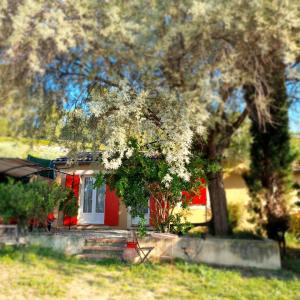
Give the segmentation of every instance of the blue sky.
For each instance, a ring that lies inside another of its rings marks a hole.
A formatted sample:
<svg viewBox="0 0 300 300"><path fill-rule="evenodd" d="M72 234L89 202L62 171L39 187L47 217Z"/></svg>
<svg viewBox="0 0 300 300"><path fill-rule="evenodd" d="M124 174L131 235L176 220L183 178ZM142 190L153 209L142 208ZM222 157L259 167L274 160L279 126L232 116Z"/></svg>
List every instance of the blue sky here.
<svg viewBox="0 0 300 300"><path fill-rule="evenodd" d="M300 134L300 103L293 105L289 111L289 123L290 131Z"/></svg>

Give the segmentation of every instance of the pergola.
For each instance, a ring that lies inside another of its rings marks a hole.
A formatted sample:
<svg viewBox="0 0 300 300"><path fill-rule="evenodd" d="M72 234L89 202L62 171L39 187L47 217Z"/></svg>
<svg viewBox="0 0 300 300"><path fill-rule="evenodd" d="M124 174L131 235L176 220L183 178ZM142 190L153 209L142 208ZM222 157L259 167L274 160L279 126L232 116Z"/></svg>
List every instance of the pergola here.
<svg viewBox="0 0 300 300"><path fill-rule="evenodd" d="M16 158L0 158L0 174L4 176L9 176L11 177L20 178L28 176L35 174L37 174L42 171L49 171L53 169L45 167L44 167L39 164L27 160Z"/></svg>

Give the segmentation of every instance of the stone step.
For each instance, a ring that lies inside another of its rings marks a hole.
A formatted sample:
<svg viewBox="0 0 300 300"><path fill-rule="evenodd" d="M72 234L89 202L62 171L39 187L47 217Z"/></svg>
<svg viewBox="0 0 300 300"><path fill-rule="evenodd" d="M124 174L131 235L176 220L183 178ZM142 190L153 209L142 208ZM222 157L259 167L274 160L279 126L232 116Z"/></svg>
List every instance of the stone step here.
<svg viewBox="0 0 300 300"><path fill-rule="evenodd" d="M77 258L85 260L94 260L99 261L109 259L122 260L122 255L113 255L109 252L102 252L98 253L84 253L76 255Z"/></svg>
<svg viewBox="0 0 300 300"><path fill-rule="evenodd" d="M88 246L120 246L120 247L125 245L127 240L125 239L127 238L87 238L85 241L85 245Z"/></svg>
<svg viewBox="0 0 300 300"><path fill-rule="evenodd" d="M76 230L84 231L85 230L105 230L110 228L109 226L101 225L95 225L92 224L88 225L77 225L73 227L77 229Z"/></svg>
<svg viewBox="0 0 300 300"><path fill-rule="evenodd" d="M103 247L101 246L108 247L120 247L124 248L126 245L126 243L109 243L93 242L85 242L85 247Z"/></svg>
<svg viewBox="0 0 300 300"><path fill-rule="evenodd" d="M83 247L83 251L123 251L125 248L125 246L104 246L100 245L102 246L85 246Z"/></svg>
<svg viewBox="0 0 300 300"><path fill-rule="evenodd" d="M90 237L85 239L85 245L82 250L81 254L77 255L78 258L90 260L114 259L122 260L123 252L125 248L127 239L124 237Z"/></svg>
<svg viewBox="0 0 300 300"><path fill-rule="evenodd" d="M119 256L117 257L122 257L125 246L124 245L122 246L87 246L83 247L82 254L106 254L111 256L114 257Z"/></svg>

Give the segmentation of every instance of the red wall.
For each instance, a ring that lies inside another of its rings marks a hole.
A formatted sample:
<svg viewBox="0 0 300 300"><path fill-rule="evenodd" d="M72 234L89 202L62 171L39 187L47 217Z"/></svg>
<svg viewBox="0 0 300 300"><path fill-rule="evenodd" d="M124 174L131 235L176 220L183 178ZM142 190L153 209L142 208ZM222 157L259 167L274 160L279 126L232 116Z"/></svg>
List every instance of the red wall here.
<svg viewBox="0 0 300 300"><path fill-rule="evenodd" d="M104 225L111 226L119 226L119 210L120 200L114 191L113 192L107 184L106 186L105 210L104 215ZM184 196L189 200L191 205L206 205L207 201L207 190L205 186L205 180L201 179L202 184L199 188L199 193L196 195L192 195L188 191L183 191L182 194ZM78 200L79 196L79 191L80 177L77 175L66 175L66 182L65 186L73 190L74 194ZM154 216L156 212L154 199L150 199L150 225L154 225ZM69 226L77 224L77 216L64 216L64 225Z"/></svg>

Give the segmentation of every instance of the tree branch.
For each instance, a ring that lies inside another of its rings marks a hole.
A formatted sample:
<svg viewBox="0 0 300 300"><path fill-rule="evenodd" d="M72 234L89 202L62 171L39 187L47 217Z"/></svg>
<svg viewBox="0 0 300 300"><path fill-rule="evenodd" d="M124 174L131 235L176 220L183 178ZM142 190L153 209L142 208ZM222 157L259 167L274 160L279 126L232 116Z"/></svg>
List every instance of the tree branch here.
<svg viewBox="0 0 300 300"><path fill-rule="evenodd" d="M248 114L248 110L246 107L244 110L234 122L225 126L225 129L222 135L223 135L217 146L217 152L219 153L223 153L224 149L225 149L229 146L231 138L234 132L239 128L246 118Z"/></svg>

